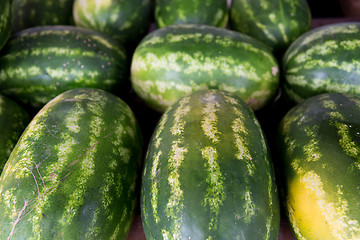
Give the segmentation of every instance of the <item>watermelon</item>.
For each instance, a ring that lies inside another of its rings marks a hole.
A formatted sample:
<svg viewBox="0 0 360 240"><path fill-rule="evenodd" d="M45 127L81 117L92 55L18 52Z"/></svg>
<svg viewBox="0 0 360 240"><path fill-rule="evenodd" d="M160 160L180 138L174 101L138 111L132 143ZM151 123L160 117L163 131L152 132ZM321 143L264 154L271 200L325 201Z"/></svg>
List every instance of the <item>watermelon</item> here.
<svg viewBox="0 0 360 240"><path fill-rule="evenodd" d="M12 6L11 10L12 14L12 30L14 33L24 29L33 27L37 26L54 25L72 25L73 23L72 13L73 3L74 0L12 0Z"/></svg>
<svg viewBox="0 0 360 240"><path fill-rule="evenodd" d="M133 88L140 98L152 108L162 112L182 96L201 89L216 89L225 90L238 95L255 110L260 109L271 101L277 91L279 83L279 67L277 61L272 53L264 44L253 38L241 33L212 26L195 24L179 24L157 29L146 36L137 47L132 57L131 70L131 80Z"/></svg>
<svg viewBox="0 0 360 240"><path fill-rule="evenodd" d="M289 45L301 35L311 29L312 23L311 12L306 0L281 0L277 1L269 0L233 0L230 9L230 24L232 29L239 31L254 37L270 46L274 51L281 55L287 49Z"/></svg>
<svg viewBox="0 0 360 240"><path fill-rule="evenodd" d="M10 0L1 0L0 3L0 49L2 48L8 39L10 35L11 29L11 7Z"/></svg>
<svg viewBox="0 0 360 240"><path fill-rule="evenodd" d="M94 30L80 28L73 26L41 26L24 30L13 36L3 50L0 56L0 91L5 95L10 96L22 103L39 110L44 105L53 98L64 91L75 88L98 88L118 94L125 92L130 84L129 77L129 68L130 62L126 52L122 46L107 36Z"/></svg>
<svg viewBox="0 0 360 240"><path fill-rule="evenodd" d="M223 28L227 27L228 19L228 11L227 0L161 0L157 0L155 7L155 21L158 28L165 27L174 24L204 24Z"/></svg>
<svg viewBox="0 0 360 240"><path fill-rule="evenodd" d="M141 160L142 139L136 119L127 104L116 96L99 89L83 89L69 90L57 96L42 108L29 124L13 150L0 178L0 239L126 239L132 221L137 200L137 177Z"/></svg>
<svg viewBox="0 0 360 240"><path fill-rule="evenodd" d="M279 165L283 197L286 213L295 236L300 240L313 240L324 239L341 240L360 239L360 152L360 96L344 93L325 93L308 98L291 109L280 122L277 148L280 158Z"/></svg>
<svg viewBox="0 0 360 240"><path fill-rule="evenodd" d="M0 94L0 175L3 168L10 155L11 152L18 140L20 136L30 121L30 117L28 113L17 103L10 99Z"/></svg>
<svg viewBox="0 0 360 240"><path fill-rule="evenodd" d="M277 239L279 232L279 204L273 169L268 147L260 126L253 112L243 100L235 95L224 91L211 89L198 91L182 97L164 112L155 130L147 151L142 179L141 196L140 202L144 232L147 240L172 239Z"/></svg>
<svg viewBox="0 0 360 240"><path fill-rule="evenodd" d="M108 0L104 1L92 0L74 0L73 14L75 25L96 30L104 33L110 36L126 45L136 45L145 35L149 31L151 12L151 5L150 0Z"/></svg>
<svg viewBox="0 0 360 240"><path fill-rule="evenodd" d="M294 103L298 103L309 97L323 93L332 92L336 92L356 94L360 94L360 65L359 61L360 47L360 23L356 22L352 23L339 23L331 24L316 28L300 36L287 50L283 58L283 72L285 79L283 86L287 97Z"/></svg>

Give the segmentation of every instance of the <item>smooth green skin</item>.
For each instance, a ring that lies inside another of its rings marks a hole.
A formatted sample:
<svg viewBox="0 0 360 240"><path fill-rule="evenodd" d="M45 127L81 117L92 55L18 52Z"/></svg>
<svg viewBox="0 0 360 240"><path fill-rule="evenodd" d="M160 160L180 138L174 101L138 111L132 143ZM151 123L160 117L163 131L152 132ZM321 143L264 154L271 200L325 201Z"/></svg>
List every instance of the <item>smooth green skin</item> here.
<svg viewBox="0 0 360 240"><path fill-rule="evenodd" d="M12 32L15 33L21 30L28 28L37 26L54 25L73 25L72 12L73 4L74 0L45 0L47 1L39 0L12 0L12 5L11 9L12 15Z"/></svg>
<svg viewBox="0 0 360 240"><path fill-rule="evenodd" d="M98 89L73 89L65 92L54 99L41 109L30 123L14 149L4 169L0 179L0 239L40 239L126 239L132 220L137 200L136 181L141 160L142 142L142 137L134 115L126 103L114 95ZM9 190L17 200L7 205L5 196ZM75 214L69 222L62 225L64 217L71 213ZM65 146L65 151L58 147L65 143L70 138L76 142ZM64 165L57 170L53 164ZM15 215L10 213L13 206L16 210ZM25 176L19 178L15 177L22 172ZM76 124L70 124L66 121L74 120ZM72 210L66 214L67 206ZM73 201L79 205L69 205ZM39 227L38 231L32 227ZM60 155L66 158L61 160ZM36 232L42 232L37 236ZM91 176L81 176L87 174Z"/></svg>
<svg viewBox="0 0 360 240"><path fill-rule="evenodd" d="M271 101L278 89L279 81L278 62L266 45L253 38L241 33L211 26L194 24L185 25L174 25L155 30L144 38L137 47L132 58L131 75L132 86L141 99L152 108L162 112L170 105L185 94L202 89L216 89L225 90L235 93L250 105L252 109L257 110L263 107ZM162 58L164 55L167 62L159 64L153 57ZM188 55L195 60L191 62L182 58L181 54ZM137 58L143 58L148 62L145 66L138 63ZM171 58L165 55L179 56L175 63L171 63ZM186 74L186 71L199 65L199 69ZM237 75L237 68L250 74ZM151 82L152 86L145 90L143 88ZM216 67L216 61L224 61ZM210 65L213 69L207 70L206 65ZM260 80L253 80L254 74ZM186 93L182 88L187 86ZM163 82L159 88L159 81Z"/></svg>
<svg viewBox="0 0 360 240"><path fill-rule="evenodd" d="M169 231L170 239L277 239L279 228L280 210L270 155L263 134L251 109L239 98L234 95L217 90L202 90L189 95L190 100L182 108L180 103L185 98L181 98L163 114L155 130L147 152L142 180L141 205L143 228L147 239L164 240L163 231ZM217 182L223 186L223 194L215 194L215 197L224 197L218 209L218 215L211 211L211 207L204 203L207 194L212 191L217 192L220 187L209 190L209 173L207 169L209 165L201 155L201 150L205 147L213 147L217 149L218 160L213 161L218 163L222 176L216 175L223 183ZM246 143L254 165L254 174L250 177L245 158L240 160L235 157L237 151L235 145L234 132L231 126L237 117L234 113L234 108L243 114L243 128L249 135L240 134L240 138L246 138ZM202 111L211 103L218 104L218 110L215 114L218 118L219 123L214 125L219 142L215 143L205 135L202 128L203 120ZM174 207L180 210L168 216L167 211L171 208L168 201L172 194L168 180L169 176L174 174L176 166L182 197ZM181 141L178 146L187 149L180 164L170 165L173 146L174 141ZM248 215L244 209L246 202L244 198L246 189L250 190L253 205L255 212L250 221L247 221ZM188 113L180 118L180 124L176 124L177 110L190 108ZM158 186L157 204L153 204L152 200L154 197L152 188ZM266 238L266 222L271 218L269 238ZM177 126L183 131L178 136L172 128ZM235 98L236 104L228 102L227 97ZM215 220L216 224L211 229L209 225L211 220ZM211 102L205 95L209 93L213 94ZM172 234L181 232L179 236L173 238ZM179 226L172 229L177 222ZM156 158L161 150L160 158ZM156 218L155 210L158 216L158 222ZM157 167L153 166L157 160Z"/></svg>
<svg viewBox="0 0 360 240"><path fill-rule="evenodd" d="M158 28L165 27L174 24L204 24L224 28L227 26L228 20L228 13L227 0L195 0L157 0L155 7L155 21Z"/></svg>
<svg viewBox="0 0 360 240"><path fill-rule="evenodd" d="M285 80L283 83L284 92L289 99L294 103L298 103L308 98L322 93L333 92L338 92L355 94L360 95L360 68L357 60L360 53L360 48L358 42L360 35L360 23L352 22L354 23L340 23L332 24L316 28L302 35L288 48L283 57L282 62L282 67Z"/></svg>
<svg viewBox="0 0 360 240"><path fill-rule="evenodd" d="M5 47L0 57L0 91L5 95L10 96L20 102L35 109L39 109L57 95L69 89L85 87L90 88L99 88L117 94L127 93L130 83L128 79L129 75L129 60L125 49L119 44L104 34L88 29L84 29L73 26L41 26L24 30L13 36Z"/></svg>
<svg viewBox="0 0 360 240"><path fill-rule="evenodd" d="M0 95L0 156L0 175L3 168L10 155L11 152L18 140L20 136L30 121L30 117L28 113L18 104L12 100L4 96Z"/></svg>
<svg viewBox="0 0 360 240"><path fill-rule="evenodd" d="M295 106L285 115L280 124L277 140L277 151L279 154L279 165L283 195L283 201L287 201L287 195L290 190L291 183L298 180L301 175L293 166L298 166L304 174L305 172L312 171L320 177L324 190L326 194L324 200L336 207L341 208L344 206L340 199L347 201L346 210L343 217L344 221L351 219L359 220L360 216L360 193L359 189L360 171L354 164L358 164L360 155L358 150L353 152L353 157L340 143L343 138L339 136L335 124L342 123L348 125L349 135L349 139L343 144L353 149L360 149L359 135L360 129L360 98L355 95L340 93L325 93L307 99ZM317 155L321 157L316 161L306 153L305 148L312 142L311 138L316 140ZM356 239L351 237L351 232L360 235L359 229L353 228L350 224L341 226L346 230L347 235L343 234L341 239ZM337 229L331 229L329 222L326 229L312 229L312 233L320 232L322 234L329 233L328 239L336 239L330 234ZM308 212L309 219L311 219L314 213L310 208ZM310 240L318 238L303 235L304 238ZM341 186L342 194L339 194L338 186ZM300 229L302 235L308 229ZM306 223L311 229L312 222ZM299 240L303 238L296 234ZM302 219L296 219L300 223ZM293 209L296 213L297 209ZM311 133L312 137L308 135Z"/></svg>
<svg viewBox="0 0 360 240"><path fill-rule="evenodd" d="M73 13L74 21L75 25L96 30L104 33L123 43L125 46L135 46L146 34L148 32L151 20L151 4L150 0L106 0L102 1L94 0L74 0Z"/></svg>
<svg viewBox="0 0 360 240"><path fill-rule="evenodd" d="M231 28L249 35L263 42L268 45L276 52L282 55L289 45L301 35L311 29L312 25L311 12L306 0L244 0L233 0L230 9L230 21Z"/></svg>
<svg viewBox="0 0 360 240"><path fill-rule="evenodd" d="M4 0L0 1L0 50L4 46L10 35L11 31L11 7L10 0Z"/></svg>

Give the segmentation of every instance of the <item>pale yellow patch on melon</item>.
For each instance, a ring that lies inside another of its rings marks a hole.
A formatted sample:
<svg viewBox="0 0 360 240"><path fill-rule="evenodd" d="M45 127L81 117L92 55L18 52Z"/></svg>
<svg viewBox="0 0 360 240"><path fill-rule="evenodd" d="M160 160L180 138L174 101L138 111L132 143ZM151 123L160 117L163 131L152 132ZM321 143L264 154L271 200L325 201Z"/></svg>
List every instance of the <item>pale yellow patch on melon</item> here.
<svg viewBox="0 0 360 240"><path fill-rule="evenodd" d="M289 219L293 226L295 232L299 239L350 239L354 240L360 238L360 225L356 219L351 219L347 216L348 206L348 202L342 198L342 193L341 186L338 186L338 192L327 192L325 191L321 177L312 171L308 171L291 182L289 186L289 192L287 200L287 208L289 212Z"/></svg>

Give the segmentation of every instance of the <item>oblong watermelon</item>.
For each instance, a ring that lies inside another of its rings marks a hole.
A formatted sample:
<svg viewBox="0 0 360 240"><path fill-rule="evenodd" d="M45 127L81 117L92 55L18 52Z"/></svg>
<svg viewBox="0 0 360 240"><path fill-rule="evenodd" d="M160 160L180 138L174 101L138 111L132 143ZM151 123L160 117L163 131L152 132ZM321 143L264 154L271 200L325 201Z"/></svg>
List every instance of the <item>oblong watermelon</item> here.
<svg viewBox="0 0 360 240"><path fill-rule="evenodd" d="M137 200L136 181L141 159L142 139L137 122L131 110L123 101L111 94L99 89L73 89L59 95L42 108L29 124L12 152L0 178L0 239L126 239L132 220Z"/></svg>
<svg viewBox="0 0 360 240"><path fill-rule="evenodd" d="M157 0L155 7L155 21L158 28L160 28L175 24L204 24L223 28L227 27L228 19L228 11L227 0L169 0Z"/></svg>
<svg viewBox="0 0 360 240"><path fill-rule="evenodd" d="M324 93L307 99L295 106L285 115L280 124L277 149L280 155L279 167L282 178L283 199L290 224L297 239L317 240L321 239L346 240L360 239L360 187L360 96L341 93Z"/></svg>
<svg viewBox="0 0 360 240"><path fill-rule="evenodd" d="M11 7L10 0L4 0L0 1L0 49L4 46L10 35L11 31Z"/></svg>
<svg viewBox="0 0 360 240"><path fill-rule="evenodd" d="M109 0L105 1L91 0L74 0L73 14L75 25L96 30L104 33L110 36L126 45L135 45L145 36L149 29L151 18L151 5L150 0Z"/></svg>
<svg viewBox="0 0 360 240"><path fill-rule="evenodd" d="M12 32L15 33L24 29L38 26L55 25L72 25L73 23L72 13L73 5L74 0L12 0L12 5L11 9L12 15Z"/></svg>
<svg viewBox="0 0 360 240"><path fill-rule="evenodd" d="M30 121L30 117L28 113L17 103L10 99L0 94L0 175L3 168L10 155L11 152L18 140L24 130Z"/></svg>
<svg viewBox="0 0 360 240"><path fill-rule="evenodd" d="M137 47L132 58L131 69L131 82L135 91L143 101L153 108L162 112L179 98L184 95L200 89L216 89L225 90L238 95L255 110L262 108L273 98L277 90L279 82L279 74L278 63L270 50L261 42L244 34L229 30L205 25L191 24L181 24L158 29L147 35Z"/></svg>
<svg viewBox="0 0 360 240"><path fill-rule="evenodd" d="M276 185L269 150L260 126L253 112L246 103L235 95L220 90L202 90L180 98L177 102L170 106L162 116L155 130L147 152L142 180L141 197L141 208L144 231L147 239L271 239L276 240L279 232L279 205Z"/></svg>
<svg viewBox="0 0 360 240"><path fill-rule="evenodd" d="M254 37L272 47L273 51L281 55L287 49L289 45L301 35L311 29L312 24L311 12L306 0L280 0L276 1L270 0L232 0L231 4L230 13L231 28Z"/></svg>
<svg viewBox="0 0 360 240"><path fill-rule="evenodd" d="M314 29L300 36L287 50L283 58L283 73L285 77L284 86L285 92L289 99L296 103L300 102L309 97L323 93L330 92L338 92L356 94L360 94L360 62L359 64L360 46L359 42L360 34L360 22L354 22L352 23L339 23L322 26Z"/></svg>
<svg viewBox="0 0 360 240"><path fill-rule="evenodd" d="M72 26L42 26L24 30L13 36L8 42L4 48L0 56L0 91L5 95L10 96L20 102L38 109L40 108L57 95L67 90L75 88L97 88L116 93L123 91L130 85L129 76L129 60L126 52L122 46L107 36L96 31Z"/></svg>

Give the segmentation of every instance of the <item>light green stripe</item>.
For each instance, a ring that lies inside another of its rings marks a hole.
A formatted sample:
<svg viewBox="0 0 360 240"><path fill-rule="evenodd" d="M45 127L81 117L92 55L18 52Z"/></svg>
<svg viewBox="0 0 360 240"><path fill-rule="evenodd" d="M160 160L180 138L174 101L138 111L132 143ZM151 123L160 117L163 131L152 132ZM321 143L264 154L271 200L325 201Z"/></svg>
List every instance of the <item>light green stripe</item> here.
<svg viewBox="0 0 360 240"><path fill-rule="evenodd" d="M318 134L319 130L319 126L317 125L315 125L311 127L306 127L304 130L306 135L309 139L308 138L308 143L303 146L303 152L305 153L306 159L308 162L312 162L320 160L321 156L322 158L322 153L320 152Z"/></svg>
<svg viewBox="0 0 360 240"><path fill-rule="evenodd" d="M252 193L248 186L246 186L246 190L244 196L245 202L243 207L244 209L244 215L242 216L243 220L246 224L249 224L252 220L256 213L256 206L254 202L253 203Z"/></svg>
<svg viewBox="0 0 360 240"><path fill-rule="evenodd" d="M211 139L213 143L215 143L219 142L219 135L221 134L217 129L218 119L217 112L220 108L220 104L216 101L216 96L211 93L207 93L203 100L205 102L205 106L202 110L203 117L201 121L201 127L205 135Z"/></svg>
<svg viewBox="0 0 360 240"><path fill-rule="evenodd" d="M186 122L184 119L184 117L190 110L190 106L188 105L189 99L189 97L185 97L180 100L179 105L176 109L176 110L173 116L174 116L174 120L173 125L170 130L171 134L174 135L180 135L183 133Z"/></svg>
<svg viewBox="0 0 360 240"><path fill-rule="evenodd" d="M161 118L158 124L158 128L155 135L154 140L155 138L155 145L154 143L155 148L159 148L160 144L161 144L162 138L161 139L160 135L164 129L166 123L168 119L168 111L166 111L161 117Z"/></svg>
<svg viewBox="0 0 360 240"><path fill-rule="evenodd" d="M136 76L137 72L156 71L170 71L181 72L185 74L191 74L203 72L210 76L218 74L219 69L225 76L232 77L239 77L253 80L257 82L269 80L267 79L263 79L258 73L252 63L245 60L240 60L236 59L232 56L223 56L209 57L201 52L197 52L189 54L184 52L171 52L161 56L158 56L152 53L146 53L144 57L138 55L133 58L132 69L132 73Z"/></svg>
<svg viewBox="0 0 360 240"><path fill-rule="evenodd" d="M353 139L350 133L351 126L352 125L341 122L331 122L331 126L332 124L337 130L339 137L340 135L339 143L341 147L346 154L354 159L354 167L359 170L360 170L360 147L358 142L354 140Z"/></svg>
<svg viewBox="0 0 360 240"><path fill-rule="evenodd" d="M233 109L235 114L237 117L233 120L231 128L232 128L233 133L235 141L235 147L236 151L235 155L236 159L243 161L244 161L247 167L250 176L254 174L255 170L256 169L251 155L249 150L247 146L246 138L248 134L247 130L244 124L244 117L242 113L235 107Z"/></svg>
<svg viewBox="0 0 360 240"><path fill-rule="evenodd" d="M166 214L169 219L173 218L174 220L170 227L173 234L172 237L174 239L179 239L181 235L180 228L182 220L180 218L183 207L183 190L181 189L180 174L180 167L184 160L185 155L188 151L188 149L184 147L179 146L183 144L181 140L174 140L172 144L170 155L168 162L168 167L169 171L168 182L170 189L171 194L166 205Z"/></svg>
<svg viewBox="0 0 360 240"><path fill-rule="evenodd" d="M162 151L157 152L159 153L154 154L153 161L153 165L151 169L151 200L152 212L156 223L158 223L160 219L159 215L158 214L158 199L159 193L157 176L157 172L160 170L159 167L160 156L162 155Z"/></svg>
<svg viewBox="0 0 360 240"><path fill-rule="evenodd" d="M223 175L220 168L218 161L218 154L216 149L211 146L207 146L201 150L202 157L207 161L204 165L207 170L208 175L206 179L208 186L204 200L204 205L209 207L211 215L209 225L209 230L213 230L217 229L217 218L220 211L220 208L223 204L224 199L225 200L226 196L224 188Z"/></svg>

